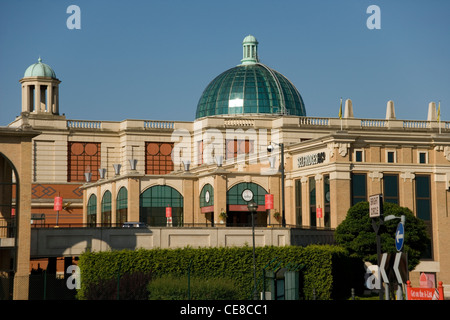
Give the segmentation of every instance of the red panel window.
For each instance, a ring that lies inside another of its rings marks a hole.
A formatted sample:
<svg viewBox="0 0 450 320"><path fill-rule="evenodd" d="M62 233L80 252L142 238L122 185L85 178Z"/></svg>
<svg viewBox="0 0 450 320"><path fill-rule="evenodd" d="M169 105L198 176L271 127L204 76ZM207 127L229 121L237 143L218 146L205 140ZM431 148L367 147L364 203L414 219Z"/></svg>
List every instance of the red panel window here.
<svg viewBox="0 0 450 320"><path fill-rule="evenodd" d="M86 181L84 173L88 172L92 173L91 181L95 181L99 179L99 174L98 169L100 168L101 160L101 143L83 142L69 142L68 147L68 182L82 182Z"/></svg>
<svg viewBox="0 0 450 320"><path fill-rule="evenodd" d="M145 165L145 170L146 174L166 174L172 172L174 169L174 165L171 156L174 144L165 142L146 142L146 146Z"/></svg>
<svg viewBox="0 0 450 320"><path fill-rule="evenodd" d="M226 159L230 159L235 158L239 155L248 154L250 154L254 152L254 144L252 140L238 140L234 139L236 140L226 140Z"/></svg>

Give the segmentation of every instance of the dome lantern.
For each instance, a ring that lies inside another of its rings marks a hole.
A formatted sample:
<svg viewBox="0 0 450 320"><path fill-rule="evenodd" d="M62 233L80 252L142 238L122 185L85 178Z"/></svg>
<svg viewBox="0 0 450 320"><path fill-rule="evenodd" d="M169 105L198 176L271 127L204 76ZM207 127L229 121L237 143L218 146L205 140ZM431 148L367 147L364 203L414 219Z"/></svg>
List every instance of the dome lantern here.
<svg viewBox="0 0 450 320"><path fill-rule="evenodd" d="M254 36L250 35L249 35L243 39L243 58L241 61L243 65L248 64L254 64L259 62L258 57L257 50L258 42Z"/></svg>
<svg viewBox="0 0 450 320"><path fill-rule="evenodd" d="M56 78L56 74L52 68L46 64L42 63L42 59L39 57L38 62L31 65L25 70L24 77L19 81L22 85L22 112L28 112L37 115L59 115L59 86L60 80Z"/></svg>

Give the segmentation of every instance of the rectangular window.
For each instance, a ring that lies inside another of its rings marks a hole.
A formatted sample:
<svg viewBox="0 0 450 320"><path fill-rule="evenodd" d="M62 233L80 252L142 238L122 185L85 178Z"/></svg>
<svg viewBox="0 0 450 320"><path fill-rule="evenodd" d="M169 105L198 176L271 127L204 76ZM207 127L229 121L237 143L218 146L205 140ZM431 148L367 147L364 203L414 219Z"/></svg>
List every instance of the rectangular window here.
<svg viewBox="0 0 450 320"><path fill-rule="evenodd" d="M389 202L394 203L398 205L399 203L398 180L398 175L390 174L384 174L383 176L384 200L385 202Z"/></svg>
<svg viewBox="0 0 450 320"><path fill-rule="evenodd" d="M390 163L395 163L395 152L393 151L388 151L387 154L387 162Z"/></svg>
<svg viewBox="0 0 450 320"><path fill-rule="evenodd" d="M226 159L233 159L246 154L250 154L254 152L254 141L252 140L236 140L238 139L231 140L227 139L226 142Z"/></svg>
<svg viewBox="0 0 450 320"><path fill-rule="evenodd" d="M67 182L86 182L85 173L92 173L91 181L97 181L99 178L99 172L101 160L101 143L83 142L68 142L68 175Z"/></svg>
<svg viewBox="0 0 450 320"><path fill-rule="evenodd" d="M367 201L366 174L359 173L356 173L352 174L351 182L352 192L351 198L352 202L352 206L358 203L358 202Z"/></svg>
<svg viewBox="0 0 450 320"><path fill-rule="evenodd" d="M174 170L174 165L171 156L172 151L174 144L166 142L146 142L145 151L145 174L168 174Z"/></svg>
<svg viewBox="0 0 450 320"><path fill-rule="evenodd" d="M303 225L302 224L302 193L301 180L299 179L297 180L295 180L295 200L296 220L296 224L299 226Z"/></svg>
<svg viewBox="0 0 450 320"><path fill-rule="evenodd" d="M315 177L310 177L309 180L309 194L310 214L310 226L315 226L317 225L316 218L316 184Z"/></svg>
<svg viewBox="0 0 450 320"><path fill-rule="evenodd" d="M355 152L355 161L358 162L363 162L363 152L362 150L358 150L356 151Z"/></svg>
<svg viewBox="0 0 450 320"><path fill-rule="evenodd" d="M425 152L419 152L419 162L420 164L424 164L427 163L427 153Z"/></svg>
<svg viewBox="0 0 450 320"><path fill-rule="evenodd" d="M432 240L432 231L431 208L431 194L430 175L416 175L415 180L416 190L416 216L424 221L427 228L427 232ZM432 259L432 241L427 244L427 249L421 258L426 259Z"/></svg>

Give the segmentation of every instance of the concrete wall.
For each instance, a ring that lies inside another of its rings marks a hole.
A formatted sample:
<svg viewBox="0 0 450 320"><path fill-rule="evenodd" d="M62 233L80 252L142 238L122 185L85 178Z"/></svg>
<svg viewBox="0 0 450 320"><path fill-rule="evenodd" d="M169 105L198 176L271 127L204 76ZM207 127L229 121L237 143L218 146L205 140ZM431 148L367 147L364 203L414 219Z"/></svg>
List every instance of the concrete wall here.
<svg viewBox="0 0 450 320"><path fill-rule="evenodd" d="M252 246L252 228L225 228L221 227L209 228L165 228L56 228L52 229L40 228L31 229L31 258L44 257L77 256L82 254L87 248L95 252L102 251L143 248L148 249L159 248L208 247ZM307 245L313 243L333 243L333 231L272 228L255 228L255 246Z"/></svg>

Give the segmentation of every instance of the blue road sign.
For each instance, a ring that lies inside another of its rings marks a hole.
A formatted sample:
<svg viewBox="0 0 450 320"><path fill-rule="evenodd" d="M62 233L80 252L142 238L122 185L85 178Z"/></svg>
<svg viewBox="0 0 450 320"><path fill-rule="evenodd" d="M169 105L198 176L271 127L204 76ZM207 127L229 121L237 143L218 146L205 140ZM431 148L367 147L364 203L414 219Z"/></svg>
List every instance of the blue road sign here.
<svg viewBox="0 0 450 320"><path fill-rule="evenodd" d="M397 251L401 251L404 243L404 227L403 223L400 222L397 227L397 228L395 236L395 243Z"/></svg>

